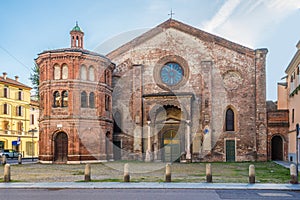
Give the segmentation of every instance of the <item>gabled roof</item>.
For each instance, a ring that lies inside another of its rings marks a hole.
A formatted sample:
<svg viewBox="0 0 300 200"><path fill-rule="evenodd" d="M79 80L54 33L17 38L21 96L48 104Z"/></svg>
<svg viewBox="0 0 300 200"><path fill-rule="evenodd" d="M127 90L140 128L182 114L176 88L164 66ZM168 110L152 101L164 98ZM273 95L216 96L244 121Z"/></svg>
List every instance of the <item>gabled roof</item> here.
<svg viewBox="0 0 300 200"><path fill-rule="evenodd" d="M5 80L3 76L0 76L0 83L9 85L22 88L30 90L31 88L32 90L32 88L28 86L13 79L11 79L7 77L6 78Z"/></svg>
<svg viewBox="0 0 300 200"><path fill-rule="evenodd" d="M226 39L220 37L201 30L173 19L170 19L152 29L138 37L125 44L118 48L107 54L107 57L111 59L115 57L116 56L120 55L132 48L150 39L163 31L163 30L171 28L178 30L191 35L200 39L204 41L211 42L232 50L236 51L243 54L254 55L255 51L254 50L236 43L230 41Z"/></svg>

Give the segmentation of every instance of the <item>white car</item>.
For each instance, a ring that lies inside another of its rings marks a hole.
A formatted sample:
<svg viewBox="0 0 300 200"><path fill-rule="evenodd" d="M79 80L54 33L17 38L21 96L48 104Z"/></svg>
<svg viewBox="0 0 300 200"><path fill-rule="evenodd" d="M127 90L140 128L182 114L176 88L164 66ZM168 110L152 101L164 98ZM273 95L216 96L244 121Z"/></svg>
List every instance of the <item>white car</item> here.
<svg viewBox="0 0 300 200"><path fill-rule="evenodd" d="M20 153L14 150L10 149L2 149L0 152L0 156L3 157L1 156L6 156L8 158L17 158L20 156L18 155L22 155Z"/></svg>

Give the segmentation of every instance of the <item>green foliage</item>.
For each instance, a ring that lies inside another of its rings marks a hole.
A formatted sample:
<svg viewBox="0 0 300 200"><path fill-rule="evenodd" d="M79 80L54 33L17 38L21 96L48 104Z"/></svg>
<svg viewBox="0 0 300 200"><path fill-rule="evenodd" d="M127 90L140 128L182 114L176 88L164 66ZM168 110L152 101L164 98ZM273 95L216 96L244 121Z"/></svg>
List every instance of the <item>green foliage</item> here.
<svg viewBox="0 0 300 200"><path fill-rule="evenodd" d="M34 67L30 70L32 70L32 74L31 72L29 80L31 81L31 82L33 86L33 90L35 91L35 94L38 98L39 96L39 77L40 79L39 69L38 65L35 63Z"/></svg>

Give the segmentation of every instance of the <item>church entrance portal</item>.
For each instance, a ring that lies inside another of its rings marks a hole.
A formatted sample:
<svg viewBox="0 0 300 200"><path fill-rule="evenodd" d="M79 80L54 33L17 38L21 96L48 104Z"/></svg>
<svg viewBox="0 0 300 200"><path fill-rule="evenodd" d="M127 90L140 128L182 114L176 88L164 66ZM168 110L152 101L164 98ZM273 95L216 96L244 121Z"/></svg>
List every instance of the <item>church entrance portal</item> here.
<svg viewBox="0 0 300 200"><path fill-rule="evenodd" d="M274 136L272 139L271 147L272 151L272 160L283 160L283 141L281 137L279 136Z"/></svg>
<svg viewBox="0 0 300 200"><path fill-rule="evenodd" d="M155 111L155 121L153 127L156 133L157 130L158 134L154 139L154 143L152 149L157 152L156 148L161 149L160 154L154 157L160 159L165 162L179 162L181 154L184 148L184 125L180 124L182 123L183 114L180 108L172 105L166 105ZM158 144L157 148L154 144Z"/></svg>
<svg viewBox="0 0 300 200"><path fill-rule="evenodd" d="M68 150L68 139L67 134L63 132L58 132L54 140L54 162L67 162Z"/></svg>
<svg viewBox="0 0 300 200"><path fill-rule="evenodd" d="M180 160L180 140L179 133L176 132L178 131L173 130L169 130L163 134L163 158L164 162L176 162Z"/></svg>

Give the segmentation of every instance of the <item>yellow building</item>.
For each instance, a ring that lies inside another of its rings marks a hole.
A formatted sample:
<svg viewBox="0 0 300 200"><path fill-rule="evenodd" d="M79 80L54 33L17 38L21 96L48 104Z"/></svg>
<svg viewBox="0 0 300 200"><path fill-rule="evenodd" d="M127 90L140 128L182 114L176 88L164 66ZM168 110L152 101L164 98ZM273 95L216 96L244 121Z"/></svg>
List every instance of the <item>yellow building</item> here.
<svg viewBox="0 0 300 200"><path fill-rule="evenodd" d="M289 109L289 151L288 155L289 157L289 161L296 161L297 156L298 154L298 162L300 162L300 136L296 136L296 124L300 124L300 72L299 74L300 68L300 40L297 45L297 51L292 59L289 64L285 71L286 75L285 78L287 82L278 84L278 109ZM298 142L298 147L297 145Z"/></svg>
<svg viewBox="0 0 300 200"><path fill-rule="evenodd" d="M31 106L30 93L31 87L23 84L18 81L18 76L15 76L15 79L8 78L7 73L3 73L3 76L0 76L0 149L13 149L21 153L22 153L23 157L37 157L38 143L38 131L30 126L30 110Z"/></svg>

